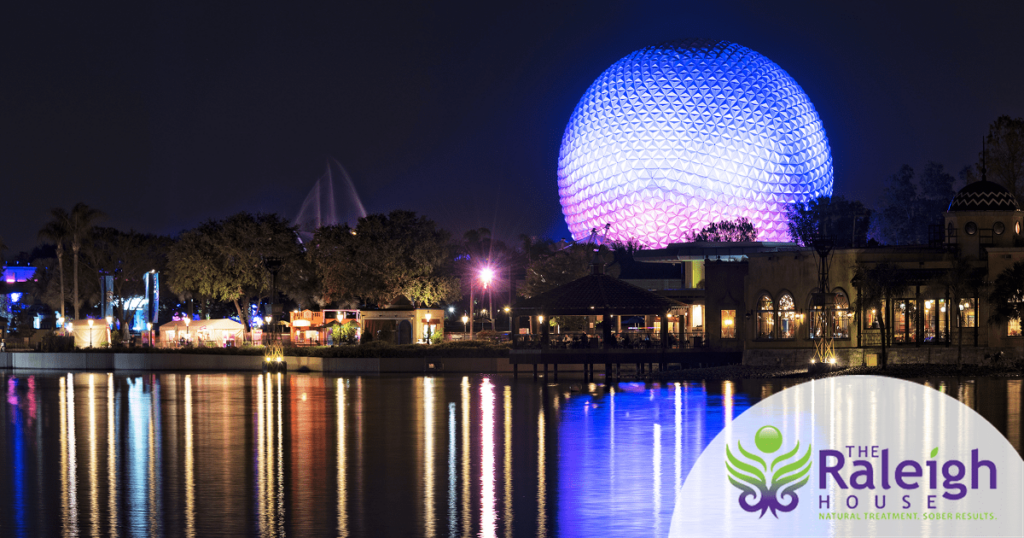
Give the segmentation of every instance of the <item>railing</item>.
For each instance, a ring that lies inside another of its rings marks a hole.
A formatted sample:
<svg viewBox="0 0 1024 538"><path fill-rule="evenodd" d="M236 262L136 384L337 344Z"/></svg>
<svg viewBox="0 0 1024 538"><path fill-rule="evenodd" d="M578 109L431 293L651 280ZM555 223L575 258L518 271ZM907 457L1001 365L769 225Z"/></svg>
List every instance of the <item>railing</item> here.
<svg viewBox="0 0 1024 538"><path fill-rule="evenodd" d="M655 330L631 330L612 333L612 338L609 344L609 349L650 350L654 351L662 349L662 332ZM548 349L581 350L599 350L604 349L604 340L602 335L593 335L582 333L549 334ZM674 332L667 333L667 349L687 349L702 348L707 345L703 331L686 331L681 341L678 333ZM541 334L515 335L515 346L526 348L541 348Z"/></svg>

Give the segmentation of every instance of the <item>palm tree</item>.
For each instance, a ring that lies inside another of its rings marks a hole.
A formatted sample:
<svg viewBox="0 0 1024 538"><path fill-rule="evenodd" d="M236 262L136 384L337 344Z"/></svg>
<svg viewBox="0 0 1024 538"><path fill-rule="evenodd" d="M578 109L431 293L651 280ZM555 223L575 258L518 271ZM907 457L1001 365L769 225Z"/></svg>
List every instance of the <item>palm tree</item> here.
<svg viewBox="0 0 1024 538"><path fill-rule="evenodd" d="M881 333L881 344L882 350L881 365L883 369L887 369L887 353L886 342L888 334L887 325L889 321L886 316L886 309L892 307L892 298L905 294L908 288L908 276L902 269L892 262L885 261L870 268L865 265L858 265L855 280L859 280L861 309L876 308L879 313L879 326Z"/></svg>
<svg viewBox="0 0 1024 538"><path fill-rule="evenodd" d="M66 319L65 313L64 280L64 270L63 261L64 245L68 238L68 232L70 224L70 215L62 208L53 208L50 212L52 220L45 224L38 234L40 239L46 241L51 241L55 243L60 277L60 287L61 303L60 305L61 317Z"/></svg>
<svg viewBox="0 0 1024 538"><path fill-rule="evenodd" d="M973 268L965 257L957 256L953 259L950 267L941 279L949 291L951 301L952 314L956 317L958 330L958 348L957 363L958 369L962 367L962 350L964 315L961 304L964 300L972 297L971 292L976 291L980 284L979 279L974 275Z"/></svg>
<svg viewBox="0 0 1024 538"><path fill-rule="evenodd" d="M1024 320L1024 262L1016 262L997 276L991 291L989 298L993 311L988 321L993 324L1011 319Z"/></svg>
<svg viewBox="0 0 1024 538"><path fill-rule="evenodd" d="M83 242L89 235L95 223L105 216L102 212L79 202L72 209L69 216L68 238L71 242L73 254L73 298L75 310L75 318L80 320L79 313L81 302L79 294L78 278L79 274L78 265L80 249Z"/></svg>

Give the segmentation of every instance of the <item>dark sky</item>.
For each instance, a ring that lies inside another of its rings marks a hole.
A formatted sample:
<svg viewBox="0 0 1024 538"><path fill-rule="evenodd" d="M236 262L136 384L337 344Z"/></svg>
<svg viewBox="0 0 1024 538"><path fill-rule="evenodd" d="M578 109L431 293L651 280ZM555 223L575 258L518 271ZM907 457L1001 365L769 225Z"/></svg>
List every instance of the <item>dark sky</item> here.
<svg viewBox="0 0 1024 538"><path fill-rule="evenodd" d="M976 160L981 137L998 114L1024 116L1024 2L951 2L657 2L589 0L584 2L494 3L336 1L305 9L292 3L168 2L18 2L6 4L0 17L0 234L14 251L30 248L49 208L83 201L108 213L107 226L173 235L206 219L242 211L278 211L293 218L330 158L345 165L368 212L405 208L424 213L456 232L485 225L504 237L523 233L568 237L558 201L555 164L564 127L583 92L604 69L636 48L684 37L725 38L750 47L780 65L805 89L822 119L834 154L836 193L873 203L881 181L905 162L919 168L932 159L955 171ZM335 176L340 207L345 208L343 180Z"/></svg>

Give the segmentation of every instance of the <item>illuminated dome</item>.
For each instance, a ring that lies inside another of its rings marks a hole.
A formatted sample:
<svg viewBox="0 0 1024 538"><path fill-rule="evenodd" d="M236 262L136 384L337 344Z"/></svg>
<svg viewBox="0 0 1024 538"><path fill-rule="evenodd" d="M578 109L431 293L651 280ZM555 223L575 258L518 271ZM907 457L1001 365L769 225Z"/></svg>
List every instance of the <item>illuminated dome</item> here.
<svg viewBox="0 0 1024 538"><path fill-rule="evenodd" d="M574 110L563 137L558 166L559 192L566 221L575 240L585 238L593 228L610 227L606 239L617 241L636 239L653 248L685 240L685 234L716 221L747 217L757 228L759 241L789 241L785 212L786 205L832 193L833 169L829 145L821 122L811 102L794 80L780 67L755 51L728 41L693 39L653 46L632 53L608 68L588 89Z"/></svg>

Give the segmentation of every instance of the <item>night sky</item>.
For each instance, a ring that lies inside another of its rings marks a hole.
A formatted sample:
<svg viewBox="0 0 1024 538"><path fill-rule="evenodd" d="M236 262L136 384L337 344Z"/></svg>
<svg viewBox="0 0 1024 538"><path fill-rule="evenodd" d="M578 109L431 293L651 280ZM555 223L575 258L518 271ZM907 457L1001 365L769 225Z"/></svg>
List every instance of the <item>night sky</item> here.
<svg viewBox="0 0 1024 538"><path fill-rule="evenodd" d="M347 168L367 212L416 209L457 233L485 225L504 238L526 233L557 238L569 236L558 202L556 164L562 133L575 105L593 80L616 60L644 46L686 37L723 38L749 47L779 64L805 89L823 122L834 154L836 193L874 203L880 182L905 162L919 168L932 159L955 172L976 160L988 124L1001 114L1024 117L1024 3L791 2L615 2L599 1L554 3L332 2L306 9L287 3L171 2L95 3L16 2L5 5L0 23L0 176L2 211L0 234L15 253L32 247L49 208L83 201L108 213L107 226L173 235L204 220L244 210L295 214L332 158ZM345 182L334 167L339 209L346 214Z"/></svg>

